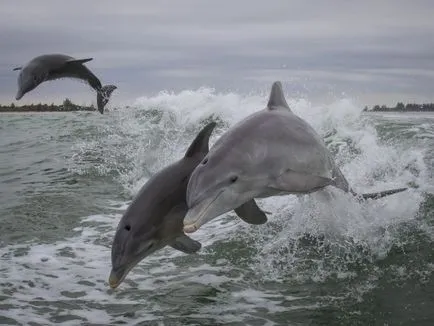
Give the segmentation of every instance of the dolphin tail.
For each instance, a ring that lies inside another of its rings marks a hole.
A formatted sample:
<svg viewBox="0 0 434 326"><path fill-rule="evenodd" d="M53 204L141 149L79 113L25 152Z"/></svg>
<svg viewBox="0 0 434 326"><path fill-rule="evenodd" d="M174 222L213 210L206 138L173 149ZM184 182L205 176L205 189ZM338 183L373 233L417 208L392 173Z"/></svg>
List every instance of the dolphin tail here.
<svg viewBox="0 0 434 326"><path fill-rule="evenodd" d="M117 90L117 86L111 85L105 85L107 86L103 86L100 90L97 91L97 103L98 111L102 114L103 114L104 108L105 106L108 102L112 93L116 88Z"/></svg>
<svg viewBox="0 0 434 326"><path fill-rule="evenodd" d="M394 189L377 192L371 193L362 194L358 194L352 191L350 192L354 195L364 200L369 199L377 199L391 195L397 193L407 190L409 188L396 188L398 189Z"/></svg>

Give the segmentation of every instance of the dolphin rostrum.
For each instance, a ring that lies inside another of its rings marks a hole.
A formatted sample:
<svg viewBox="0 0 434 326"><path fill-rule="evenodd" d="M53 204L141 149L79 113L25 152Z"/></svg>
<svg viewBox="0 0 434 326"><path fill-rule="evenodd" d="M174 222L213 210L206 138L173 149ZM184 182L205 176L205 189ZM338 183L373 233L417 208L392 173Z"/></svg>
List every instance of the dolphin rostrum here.
<svg viewBox="0 0 434 326"><path fill-rule="evenodd" d="M310 125L291 111L283 94L281 83L278 81L273 83L267 107L247 117L233 126L219 138L199 165L192 172L187 189L187 202L189 209L184 219L184 232L189 233L196 231L200 226L221 215L235 208L242 209L250 219L256 220L257 224L265 223L267 218L259 208L251 205L252 199L291 194L303 195L317 191L327 186L333 186L364 199L369 198L378 198L406 190L407 187L359 196L351 189L345 177L336 165L332 156L321 138Z"/></svg>
<svg viewBox="0 0 434 326"><path fill-rule="evenodd" d="M46 54L35 57L22 67L17 67L13 69L15 71L20 70L18 78L18 90L16 96L16 100L20 100L24 95L34 89L43 82L62 78L74 78L83 80L89 84L97 93L97 106L100 113L103 115L104 107L109 100L111 94L117 87L113 85L102 86L100 80L83 64L94 59L93 58L77 59L67 55L59 54Z"/></svg>

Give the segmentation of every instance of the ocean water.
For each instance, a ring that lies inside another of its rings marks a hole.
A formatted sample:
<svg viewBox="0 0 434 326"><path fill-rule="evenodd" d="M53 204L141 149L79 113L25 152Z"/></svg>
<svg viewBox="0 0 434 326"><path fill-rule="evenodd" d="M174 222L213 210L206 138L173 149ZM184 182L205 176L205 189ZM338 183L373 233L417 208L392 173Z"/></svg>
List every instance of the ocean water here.
<svg viewBox="0 0 434 326"><path fill-rule="evenodd" d="M226 214L205 225L191 236L204 245L197 254L187 255L168 247L148 257L132 270L123 284L115 290L110 289L107 282L111 266L110 247L118 221L134 195L153 173L181 157L196 134L212 118L219 123L211 138L211 144L234 123L265 106L267 94L243 95L232 93L218 93L211 89L204 88L178 93L165 93L136 99L130 107L109 108L104 116L94 112L0 114L0 324L13 325L434 325L434 113L365 113L348 98L319 106L288 96L288 101L294 112L309 122L323 137L352 186L359 192L369 192L410 185L409 191L378 200L360 203L336 190L330 189L331 202L318 193L303 197L287 196L258 200L259 206L272 213L267 224L259 226L248 225L232 214Z"/></svg>

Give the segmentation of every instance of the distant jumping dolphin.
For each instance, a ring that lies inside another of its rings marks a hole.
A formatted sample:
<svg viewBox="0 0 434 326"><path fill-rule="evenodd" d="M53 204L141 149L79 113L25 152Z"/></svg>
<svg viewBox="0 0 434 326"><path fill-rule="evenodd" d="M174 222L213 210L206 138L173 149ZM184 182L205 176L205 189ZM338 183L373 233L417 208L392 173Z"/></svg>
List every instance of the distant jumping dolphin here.
<svg viewBox="0 0 434 326"><path fill-rule="evenodd" d="M12 70L21 70L18 79L18 91L16 95L16 100L20 100L24 95L34 89L43 82L62 78L74 78L86 81L97 93L97 106L100 113L103 114L104 108L108 101L111 94L117 87L113 85L102 86L100 80L83 64L94 59L92 58L78 59L62 54L46 54L34 58L22 67L17 67Z"/></svg>
<svg viewBox="0 0 434 326"><path fill-rule="evenodd" d="M159 171L146 182L126 211L120 221L117 228L112 246L112 268L109 278L110 287L114 288L118 287L132 268L137 265L140 261L154 252L168 245L173 248L189 254L196 252L201 248L201 244L185 235L183 231L183 219L188 210L186 202L186 190L190 174L208 152L209 146L209 137L217 123L211 122L202 129L191 144L183 158ZM242 214L249 213L242 208L234 210L239 216L249 222L248 218ZM255 206L253 200L250 205Z"/></svg>
<svg viewBox="0 0 434 326"><path fill-rule="evenodd" d="M329 151L321 138L310 125L291 111L285 99L280 82L273 82L267 108L247 117L235 125L219 138L202 161L191 174L187 189L187 202L189 210L184 219L184 232L191 233L207 222L255 198L262 198L279 195L295 194L300 195L312 193L328 186L334 186L361 198L379 198L408 189L402 188L358 196L350 187L346 179L335 163ZM266 217L256 219L257 224L266 223Z"/></svg>

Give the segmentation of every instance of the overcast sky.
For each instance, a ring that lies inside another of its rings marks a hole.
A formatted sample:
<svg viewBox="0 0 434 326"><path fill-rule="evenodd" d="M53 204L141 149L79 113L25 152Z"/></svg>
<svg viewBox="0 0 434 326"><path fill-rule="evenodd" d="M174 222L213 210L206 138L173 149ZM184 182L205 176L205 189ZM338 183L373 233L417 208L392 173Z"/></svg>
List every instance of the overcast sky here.
<svg viewBox="0 0 434 326"><path fill-rule="evenodd" d="M248 92L268 89L274 80L281 80L288 95L296 97L303 96L311 100L325 96L350 96L365 104L394 104L398 101L434 101L434 1L404 0L359 1L343 0L321 1L265 0L196 0L116 1L0 0L0 103L13 102L17 89L17 72L11 69L25 63L35 56L47 53L64 53L78 58L93 57L86 65L106 84L112 83L118 86L113 101L120 103L144 95L153 95L162 90L177 91L208 86L220 91ZM76 81L63 80L42 84L17 103L62 101L66 96L80 104L95 100L95 95L88 87Z"/></svg>

